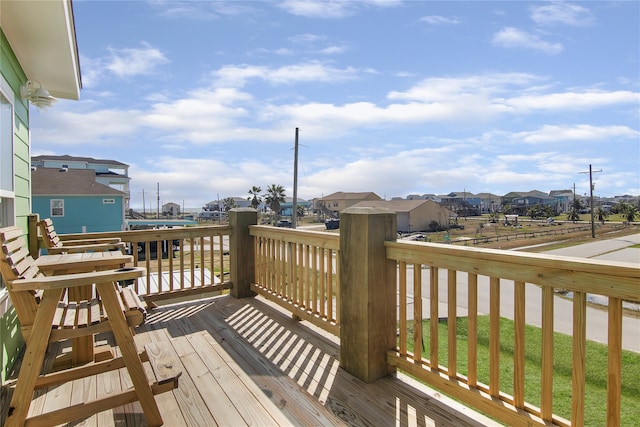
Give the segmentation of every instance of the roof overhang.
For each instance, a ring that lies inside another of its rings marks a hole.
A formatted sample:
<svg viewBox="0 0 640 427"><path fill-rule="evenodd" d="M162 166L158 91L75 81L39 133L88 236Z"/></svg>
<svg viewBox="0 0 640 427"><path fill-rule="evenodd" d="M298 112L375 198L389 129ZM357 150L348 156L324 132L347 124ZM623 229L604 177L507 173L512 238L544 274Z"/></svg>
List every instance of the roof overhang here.
<svg viewBox="0 0 640 427"><path fill-rule="evenodd" d="M52 96L65 99L78 100L81 86L81 77L72 5L71 0L26 1L18 0L1 0L0 5L0 20L1 26L28 80L37 80L47 89Z"/></svg>

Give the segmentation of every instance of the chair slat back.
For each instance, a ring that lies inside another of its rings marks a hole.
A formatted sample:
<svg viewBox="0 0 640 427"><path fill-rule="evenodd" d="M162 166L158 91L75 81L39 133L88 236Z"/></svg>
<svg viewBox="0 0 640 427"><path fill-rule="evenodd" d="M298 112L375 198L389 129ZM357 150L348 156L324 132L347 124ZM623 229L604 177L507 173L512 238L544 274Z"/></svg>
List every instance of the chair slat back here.
<svg viewBox="0 0 640 427"><path fill-rule="evenodd" d="M11 282L20 278L32 278L41 275L40 271L34 264L33 258L29 255L24 234L20 228L16 226L0 228L0 273L4 281L17 314L20 322L23 328L33 325L38 304L38 300L37 293L29 290L21 290L19 286L13 286Z"/></svg>
<svg viewBox="0 0 640 427"><path fill-rule="evenodd" d="M62 245L61 241L54 228L52 220L48 218L38 221L38 225L40 229L44 244L47 249L61 247Z"/></svg>

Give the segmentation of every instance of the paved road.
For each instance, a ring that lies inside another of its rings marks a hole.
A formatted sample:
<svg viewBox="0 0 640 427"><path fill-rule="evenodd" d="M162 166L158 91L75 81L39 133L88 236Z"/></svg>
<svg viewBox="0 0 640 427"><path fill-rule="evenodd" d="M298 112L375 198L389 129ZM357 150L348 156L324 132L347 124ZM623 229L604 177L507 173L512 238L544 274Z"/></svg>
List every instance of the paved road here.
<svg viewBox="0 0 640 427"><path fill-rule="evenodd" d="M629 248L640 243L640 234L635 235L594 242L547 252L553 254L566 256L613 260L618 261L640 263L640 248ZM590 307L587 310L587 339L603 343L607 343L607 312L602 309ZM557 296L554 301L554 329L559 332L571 335L573 323L572 314L572 302L568 299ZM540 309L541 305L541 291L538 286L526 284L526 320L528 324L540 327L541 323ZM625 316L623 320L623 348L629 350L640 353L640 318ZM501 316L513 319L513 281L503 280L501 288ZM466 274L459 274L457 292L458 316L467 316L467 299ZM478 307L481 314L489 314L489 289L488 278L479 276ZM447 311L447 293L446 274L441 273L439 283L439 316L446 316ZM428 276L429 272L426 268L422 273L424 286L423 295L428 295ZM429 299L422 297L423 316L429 316ZM408 277L408 288L412 290L412 281ZM413 299L413 293L409 292L409 298ZM410 314L414 308L408 307Z"/></svg>

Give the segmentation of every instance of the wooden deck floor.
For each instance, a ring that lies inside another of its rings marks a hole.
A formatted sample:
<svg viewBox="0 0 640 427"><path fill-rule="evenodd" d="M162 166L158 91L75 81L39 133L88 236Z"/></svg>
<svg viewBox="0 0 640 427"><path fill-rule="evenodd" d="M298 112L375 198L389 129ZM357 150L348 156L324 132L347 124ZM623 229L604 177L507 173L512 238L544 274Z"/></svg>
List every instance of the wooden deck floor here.
<svg viewBox="0 0 640 427"><path fill-rule="evenodd" d="M337 339L319 331L305 322L298 322L261 298L238 300L227 295L208 299L157 307L150 312L146 323L138 329L136 340L139 346L149 341L169 341L181 361L183 373L178 390L156 396L166 426L284 426L394 426L480 426L493 424L490 420L401 375L380 380L372 384L365 384L339 368L339 349ZM121 370L89 379L49 389L37 397L31 409L32 413L38 413L109 393L129 383L128 374ZM99 426L146 426L140 406L136 403L100 413L72 425ZM66 347L57 351L69 351Z"/></svg>

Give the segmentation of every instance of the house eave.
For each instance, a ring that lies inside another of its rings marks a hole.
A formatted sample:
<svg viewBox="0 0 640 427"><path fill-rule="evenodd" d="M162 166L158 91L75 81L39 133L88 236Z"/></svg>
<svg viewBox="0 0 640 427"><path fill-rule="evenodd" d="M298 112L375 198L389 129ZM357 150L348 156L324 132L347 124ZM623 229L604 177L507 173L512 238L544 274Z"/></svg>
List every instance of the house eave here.
<svg viewBox="0 0 640 427"><path fill-rule="evenodd" d="M0 1L0 24L4 33L28 79L38 81L56 98L79 100L81 85L81 78L72 4L70 0L26 1Z"/></svg>

